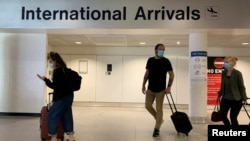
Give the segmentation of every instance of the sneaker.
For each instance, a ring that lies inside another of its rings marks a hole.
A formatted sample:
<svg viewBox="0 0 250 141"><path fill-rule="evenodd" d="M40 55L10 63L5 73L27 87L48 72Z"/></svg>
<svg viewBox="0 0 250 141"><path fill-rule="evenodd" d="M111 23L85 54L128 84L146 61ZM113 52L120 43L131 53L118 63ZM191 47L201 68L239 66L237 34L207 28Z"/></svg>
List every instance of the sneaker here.
<svg viewBox="0 0 250 141"><path fill-rule="evenodd" d="M155 137L159 136L159 129L157 129L155 128L152 136Z"/></svg>

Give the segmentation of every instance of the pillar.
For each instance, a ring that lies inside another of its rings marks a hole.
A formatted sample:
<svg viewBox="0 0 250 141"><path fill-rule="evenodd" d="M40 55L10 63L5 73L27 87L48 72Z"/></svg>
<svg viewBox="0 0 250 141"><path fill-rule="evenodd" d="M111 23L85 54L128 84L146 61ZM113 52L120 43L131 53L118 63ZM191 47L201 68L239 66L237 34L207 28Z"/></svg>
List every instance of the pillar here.
<svg viewBox="0 0 250 141"><path fill-rule="evenodd" d="M198 123L206 123L207 119L207 34L204 32L201 32L197 33L190 33L189 38L189 55L190 59L189 63L190 75L190 93L189 110L189 114L191 122Z"/></svg>

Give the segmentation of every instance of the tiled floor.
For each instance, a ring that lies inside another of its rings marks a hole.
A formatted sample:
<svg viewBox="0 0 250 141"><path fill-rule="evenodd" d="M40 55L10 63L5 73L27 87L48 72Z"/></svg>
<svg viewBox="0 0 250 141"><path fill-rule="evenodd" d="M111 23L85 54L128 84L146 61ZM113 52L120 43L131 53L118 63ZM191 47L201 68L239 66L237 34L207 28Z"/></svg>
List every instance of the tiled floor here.
<svg viewBox="0 0 250 141"><path fill-rule="evenodd" d="M164 122L161 128L160 136L155 138L152 137L152 133L154 125L154 120L149 114L143 107L139 107L113 106L79 106L73 105L76 136L76 141L207 141L207 124L193 124L193 130L189 133L189 137L184 134L178 135L174 128L170 118L171 111L167 108L164 108ZM0 141L40 141L39 122L39 117L28 117L0 116ZM248 124L249 120L244 111L241 111L239 119L241 124ZM208 118L209 118L212 110L208 110ZM187 112L187 109L181 109L181 111ZM211 124L222 124L220 123L208 123Z"/></svg>

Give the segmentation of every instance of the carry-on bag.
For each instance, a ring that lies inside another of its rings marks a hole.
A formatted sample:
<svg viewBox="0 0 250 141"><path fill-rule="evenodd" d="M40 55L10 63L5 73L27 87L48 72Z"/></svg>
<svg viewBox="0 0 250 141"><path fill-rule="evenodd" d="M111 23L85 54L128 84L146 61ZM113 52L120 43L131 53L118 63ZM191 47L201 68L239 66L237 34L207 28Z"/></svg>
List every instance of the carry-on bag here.
<svg viewBox="0 0 250 141"><path fill-rule="evenodd" d="M41 141L43 141L50 140L51 138L48 134L48 129L47 118L49 110L49 106L50 108L52 101L51 103L50 97L51 97L53 93L49 93L49 101L46 106L43 106L41 111L40 122L40 133ZM57 136L57 138L61 140L62 141L64 141L64 132L62 124L60 123L58 127Z"/></svg>
<svg viewBox="0 0 250 141"><path fill-rule="evenodd" d="M211 121L215 122L219 122L223 120L222 119L220 115L220 108L219 110L220 100L218 96L217 98L215 106L214 104L214 109L212 113L211 114Z"/></svg>
<svg viewBox="0 0 250 141"><path fill-rule="evenodd" d="M187 135L187 137L189 133L192 129L193 128L188 116L185 112L177 111L176 105L175 104L171 93L169 94L167 94L166 93L166 97L168 101L171 111L172 111L172 115L170 116L175 128L178 133L179 135L179 133L183 133ZM169 96L167 95L171 95L170 96L172 102L172 105L171 104L169 98ZM172 106L173 105L173 108Z"/></svg>

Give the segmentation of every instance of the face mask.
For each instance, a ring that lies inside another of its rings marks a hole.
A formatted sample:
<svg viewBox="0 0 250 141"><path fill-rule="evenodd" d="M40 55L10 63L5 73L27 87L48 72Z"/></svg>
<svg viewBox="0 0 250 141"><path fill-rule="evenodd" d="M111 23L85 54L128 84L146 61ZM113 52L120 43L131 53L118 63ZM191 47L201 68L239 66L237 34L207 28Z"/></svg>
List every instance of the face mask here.
<svg viewBox="0 0 250 141"><path fill-rule="evenodd" d="M55 68L55 65L51 63L49 63L50 68L53 69Z"/></svg>
<svg viewBox="0 0 250 141"><path fill-rule="evenodd" d="M163 57L164 53L164 51L162 50L158 50L157 53L158 58L159 57Z"/></svg>
<svg viewBox="0 0 250 141"><path fill-rule="evenodd" d="M228 63L224 63L224 68L226 69L230 68L230 64Z"/></svg>

